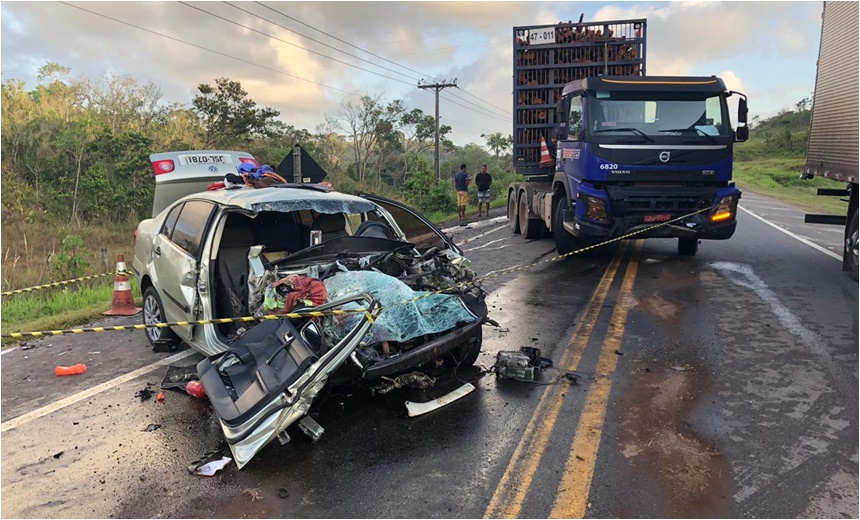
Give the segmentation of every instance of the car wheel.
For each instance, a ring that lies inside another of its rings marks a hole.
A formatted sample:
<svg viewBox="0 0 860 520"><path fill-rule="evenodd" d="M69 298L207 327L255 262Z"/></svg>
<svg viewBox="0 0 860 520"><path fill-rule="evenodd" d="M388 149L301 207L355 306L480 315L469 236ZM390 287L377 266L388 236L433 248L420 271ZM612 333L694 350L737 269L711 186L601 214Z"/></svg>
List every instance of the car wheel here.
<svg viewBox="0 0 860 520"><path fill-rule="evenodd" d="M465 345L458 347L451 351L453 356L455 359L454 364L460 367L469 367L475 364L479 356L482 344L482 337L480 336L471 340Z"/></svg>
<svg viewBox="0 0 860 520"><path fill-rule="evenodd" d="M516 195L514 191L509 191L508 196L507 212L507 216L509 223L510 228L512 233L516 234L520 234L520 229L518 217L517 212L517 202Z"/></svg>
<svg viewBox="0 0 860 520"><path fill-rule="evenodd" d="M151 286L144 291L143 300L143 318L144 324L149 325L164 322L165 316L163 309L162 303L155 288ZM160 346L176 347L179 343L179 338L170 328L148 327L145 331L148 341L153 347Z"/></svg>
<svg viewBox="0 0 860 520"><path fill-rule="evenodd" d="M553 216L553 225L555 238L556 248L559 255L565 255L575 251L578 247L576 238L565 230L563 226L563 211L567 209L569 205L566 196L561 198L556 206L555 212Z"/></svg>
<svg viewBox="0 0 860 520"><path fill-rule="evenodd" d="M678 251L679 255L684 256L695 256L697 252L698 248L698 239L694 237L695 238L679 238L678 247Z"/></svg>
<svg viewBox="0 0 860 520"><path fill-rule="evenodd" d="M529 218L526 191L519 195L519 225L520 231L524 238L529 239L536 239L540 237L541 233L541 224L539 220Z"/></svg>
<svg viewBox="0 0 860 520"><path fill-rule="evenodd" d="M856 281L858 281L858 254L860 254L860 249L858 249L858 242L860 242L860 237L858 233L858 214L860 210L855 210L853 216L846 240L844 254L849 268L849 272L852 278Z"/></svg>

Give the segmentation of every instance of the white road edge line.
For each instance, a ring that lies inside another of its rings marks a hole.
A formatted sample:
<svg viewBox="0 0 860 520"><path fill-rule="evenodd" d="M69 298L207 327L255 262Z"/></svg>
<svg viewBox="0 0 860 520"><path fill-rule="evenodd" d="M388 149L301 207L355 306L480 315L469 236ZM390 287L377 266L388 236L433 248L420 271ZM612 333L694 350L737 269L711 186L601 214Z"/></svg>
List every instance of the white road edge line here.
<svg viewBox="0 0 860 520"><path fill-rule="evenodd" d="M753 217L781 232L823 253L841 262L842 261L842 257L828 250L827 249L773 223L766 219L739 205L738 208Z"/></svg>
<svg viewBox="0 0 860 520"><path fill-rule="evenodd" d="M460 242L455 244L459 247L479 239L495 232L510 227L506 224L493 229L492 229L480 234Z"/></svg>
<svg viewBox="0 0 860 520"><path fill-rule="evenodd" d="M88 398L165 366L195 354L194 350L189 349L154 363L143 367L62 399L4 422L0 426L0 432L5 432L57 411Z"/></svg>
<svg viewBox="0 0 860 520"><path fill-rule="evenodd" d="M2 350L4 351L0 352L0 356L4 355L8 353L18 349L18 347L17 346L6 350Z"/></svg>

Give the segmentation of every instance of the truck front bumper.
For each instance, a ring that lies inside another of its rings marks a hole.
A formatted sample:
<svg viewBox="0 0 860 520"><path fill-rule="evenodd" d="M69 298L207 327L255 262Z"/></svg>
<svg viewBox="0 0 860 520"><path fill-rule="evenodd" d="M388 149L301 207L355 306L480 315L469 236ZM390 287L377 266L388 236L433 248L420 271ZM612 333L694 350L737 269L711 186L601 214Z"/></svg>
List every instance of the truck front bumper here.
<svg viewBox="0 0 860 520"><path fill-rule="evenodd" d="M642 223L641 219L623 218L615 218L611 225L602 225L577 218L573 221L572 225L565 223L567 231L578 237L601 238L612 238L635 232L635 238L696 238L708 240L723 240L731 238L735 231L737 223L734 217L729 221L717 223L710 223L708 215L696 215L684 220L670 224L659 225L659 223Z"/></svg>

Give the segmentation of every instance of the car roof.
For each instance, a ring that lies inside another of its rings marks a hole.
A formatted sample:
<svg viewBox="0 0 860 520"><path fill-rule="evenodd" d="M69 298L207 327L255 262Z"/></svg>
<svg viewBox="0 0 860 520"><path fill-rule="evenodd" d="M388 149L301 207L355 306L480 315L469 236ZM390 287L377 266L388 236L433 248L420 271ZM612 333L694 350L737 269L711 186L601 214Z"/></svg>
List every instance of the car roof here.
<svg viewBox="0 0 860 520"><path fill-rule="evenodd" d="M251 211L295 211L303 209L313 209L320 213L356 213L373 211L378 207L367 199L334 191L315 185L284 184L284 185L261 188L255 188L247 186L236 189L222 189L196 193L185 197L179 200L208 200L223 206L229 206Z"/></svg>

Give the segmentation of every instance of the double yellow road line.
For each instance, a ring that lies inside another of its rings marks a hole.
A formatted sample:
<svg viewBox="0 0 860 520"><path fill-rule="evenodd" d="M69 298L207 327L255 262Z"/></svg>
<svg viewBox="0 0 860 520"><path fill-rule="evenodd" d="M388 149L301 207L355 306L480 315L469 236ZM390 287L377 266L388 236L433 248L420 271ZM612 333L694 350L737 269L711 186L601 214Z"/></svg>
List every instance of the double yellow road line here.
<svg viewBox="0 0 860 520"><path fill-rule="evenodd" d="M550 515L551 518L582 518L585 513L611 386L611 379L617 364L616 350L620 348L632 295L642 244L640 239L635 244L623 278L604 341L601 347L594 380L589 389ZM566 393L556 385L547 387L537 406L484 514L485 518L510 518L519 517L561 411ZM587 346L627 249L628 243L623 242L610 263L593 294L557 366L564 371L576 371Z"/></svg>

